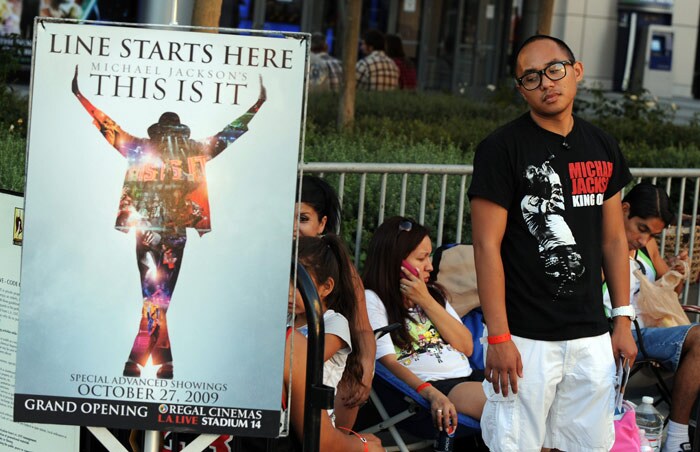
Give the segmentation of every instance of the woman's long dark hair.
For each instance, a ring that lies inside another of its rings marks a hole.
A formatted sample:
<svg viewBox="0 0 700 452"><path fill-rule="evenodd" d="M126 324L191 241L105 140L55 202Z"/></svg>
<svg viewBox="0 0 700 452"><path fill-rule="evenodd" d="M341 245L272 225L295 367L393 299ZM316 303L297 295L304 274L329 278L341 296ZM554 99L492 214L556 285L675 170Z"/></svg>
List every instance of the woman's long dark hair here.
<svg viewBox="0 0 700 452"><path fill-rule="evenodd" d="M332 233L337 234L339 230L341 217L341 206L337 195L333 188L323 179L310 175L304 175L301 180L301 202L309 205L318 213L319 220L325 216L327 217L326 224L323 233Z"/></svg>
<svg viewBox="0 0 700 452"><path fill-rule="evenodd" d="M401 278L403 274L400 269L402 260L406 258L422 241L429 233L428 229L411 218L397 216L386 219L375 232L370 242L363 275L363 281L366 289L373 290L379 297L387 310L388 324L399 323L402 327L390 332L394 344L402 349L408 349L412 342L406 322L412 320L405 305L399 287ZM445 293L439 286L430 284L429 289L431 294L440 304L445 305Z"/></svg>
<svg viewBox="0 0 700 452"><path fill-rule="evenodd" d="M318 284L322 284L331 277L335 283L333 289L327 296L325 300L327 308L342 314L348 321L351 332L353 332L356 321L357 300L352 279L353 272L349 254L343 242L334 234L327 234L321 237L300 237L298 243L298 260ZM352 351L347 360L344 372L361 385L363 370L358 358L360 351L360 344L356 339L356 334L351 334L351 343Z"/></svg>

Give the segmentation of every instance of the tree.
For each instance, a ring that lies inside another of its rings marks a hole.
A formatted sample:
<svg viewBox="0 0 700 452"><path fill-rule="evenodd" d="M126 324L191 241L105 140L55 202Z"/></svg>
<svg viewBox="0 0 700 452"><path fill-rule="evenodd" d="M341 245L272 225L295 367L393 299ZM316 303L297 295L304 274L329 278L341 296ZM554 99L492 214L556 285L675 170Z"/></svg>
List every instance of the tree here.
<svg viewBox="0 0 700 452"><path fill-rule="evenodd" d="M217 28L219 25L223 0L195 0L192 19L192 24L196 26L200 26ZM206 30L209 32L216 33L216 30Z"/></svg>
<svg viewBox="0 0 700 452"><path fill-rule="evenodd" d="M543 34L550 35L551 33L552 15L553 17L554 0L540 0L540 5L538 19L537 34Z"/></svg>
<svg viewBox="0 0 700 452"><path fill-rule="evenodd" d="M357 45L359 41L362 1L360 0L341 0L346 11L343 27L344 32L343 41L343 68L344 80L338 115L338 129L346 129L351 127L354 121L355 112L356 84L355 67L357 60Z"/></svg>

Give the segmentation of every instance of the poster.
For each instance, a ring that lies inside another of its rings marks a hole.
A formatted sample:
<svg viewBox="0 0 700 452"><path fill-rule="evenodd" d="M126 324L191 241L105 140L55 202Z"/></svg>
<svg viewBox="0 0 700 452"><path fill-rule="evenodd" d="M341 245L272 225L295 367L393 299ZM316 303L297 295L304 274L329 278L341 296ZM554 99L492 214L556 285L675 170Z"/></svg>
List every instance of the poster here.
<svg viewBox="0 0 700 452"><path fill-rule="evenodd" d="M23 232L23 198L18 194L0 191L0 365L0 450L12 450L25 452L62 451L78 451L79 436L77 427L16 423L12 421L15 366L20 286L20 268Z"/></svg>
<svg viewBox="0 0 700 452"><path fill-rule="evenodd" d="M108 26L46 20L36 27L31 100L15 420L157 430L173 430L271 437L279 435L286 312L291 262L294 201L302 125L307 47L306 35L275 35L189 32L177 27Z"/></svg>

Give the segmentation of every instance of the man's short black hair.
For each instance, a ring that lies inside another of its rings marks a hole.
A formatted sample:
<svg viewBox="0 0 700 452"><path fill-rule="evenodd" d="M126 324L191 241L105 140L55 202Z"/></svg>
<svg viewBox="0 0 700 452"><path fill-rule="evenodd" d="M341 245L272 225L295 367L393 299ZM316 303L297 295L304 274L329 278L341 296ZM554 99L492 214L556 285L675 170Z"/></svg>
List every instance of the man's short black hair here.
<svg viewBox="0 0 700 452"><path fill-rule="evenodd" d="M384 34L380 31L375 29L367 29L364 33L362 38L366 45L372 47L373 50L381 51L385 51L385 38Z"/></svg>
<svg viewBox="0 0 700 452"><path fill-rule="evenodd" d="M533 42L543 40L550 40L556 43L567 55L569 59L572 64L576 61L575 57L572 51L568 45L562 40L558 38L552 36L541 34L537 34L531 36L524 41L520 46L516 52L514 59L515 63L513 67L513 75L517 76L516 72L517 68L517 63L519 55L526 46Z"/></svg>
<svg viewBox="0 0 700 452"><path fill-rule="evenodd" d="M643 219L660 218L666 226L675 222L675 216L671 207L669 197L664 189L648 182L641 182L630 190L621 201L630 204L629 217L638 217Z"/></svg>

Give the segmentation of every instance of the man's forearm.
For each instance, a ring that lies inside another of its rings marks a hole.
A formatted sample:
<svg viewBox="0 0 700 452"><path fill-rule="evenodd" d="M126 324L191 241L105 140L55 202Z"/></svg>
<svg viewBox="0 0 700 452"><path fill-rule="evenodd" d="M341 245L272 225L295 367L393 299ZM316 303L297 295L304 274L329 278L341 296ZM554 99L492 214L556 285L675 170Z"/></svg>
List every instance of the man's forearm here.
<svg viewBox="0 0 700 452"><path fill-rule="evenodd" d="M624 240L612 240L603 247L603 269L610 293L611 304L613 308L630 304L630 300L629 296L630 290L630 278L629 273L630 271L627 244Z"/></svg>
<svg viewBox="0 0 700 452"><path fill-rule="evenodd" d="M476 243L474 245L475 262L477 277L478 294L484 315L485 322L487 326L490 335L499 335L509 332L505 303L505 278L502 260L500 253L500 249L495 250L493 246L483 245Z"/></svg>

